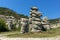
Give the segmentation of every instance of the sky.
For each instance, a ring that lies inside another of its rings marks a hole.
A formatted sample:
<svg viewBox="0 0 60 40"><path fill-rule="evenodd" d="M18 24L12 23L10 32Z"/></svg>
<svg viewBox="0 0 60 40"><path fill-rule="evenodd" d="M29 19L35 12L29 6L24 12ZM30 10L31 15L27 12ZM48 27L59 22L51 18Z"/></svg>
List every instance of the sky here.
<svg viewBox="0 0 60 40"><path fill-rule="evenodd" d="M41 17L47 16L49 20L50 19L60 18L60 0L0 0L0 7L5 7L11 9L15 11L19 14L23 14L29 16L30 8L34 6L38 7L39 11L40 12L41 12L43 16Z"/></svg>

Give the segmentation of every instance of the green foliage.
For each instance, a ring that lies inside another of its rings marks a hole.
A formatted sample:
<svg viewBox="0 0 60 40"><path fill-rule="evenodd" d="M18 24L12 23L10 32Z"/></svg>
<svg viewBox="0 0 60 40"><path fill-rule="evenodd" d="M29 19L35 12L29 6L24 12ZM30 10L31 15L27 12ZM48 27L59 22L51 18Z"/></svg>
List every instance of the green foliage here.
<svg viewBox="0 0 60 40"><path fill-rule="evenodd" d="M13 29L10 31L20 31L21 28L20 27L16 27L17 23L16 23L14 24L13 25Z"/></svg>
<svg viewBox="0 0 60 40"><path fill-rule="evenodd" d="M50 18L49 23L54 24L58 23L60 19L60 18L55 18L57 19L51 19Z"/></svg>
<svg viewBox="0 0 60 40"><path fill-rule="evenodd" d="M21 27L17 27L19 28L16 28L16 31L20 31Z"/></svg>
<svg viewBox="0 0 60 40"><path fill-rule="evenodd" d="M17 19L22 18L20 17L28 18L28 17L22 14L18 14L14 11L8 8L2 7L0 7L0 14L2 15L13 16Z"/></svg>
<svg viewBox="0 0 60 40"><path fill-rule="evenodd" d="M5 21L2 19L0 19L0 32L7 31L9 30L6 28L6 26Z"/></svg>

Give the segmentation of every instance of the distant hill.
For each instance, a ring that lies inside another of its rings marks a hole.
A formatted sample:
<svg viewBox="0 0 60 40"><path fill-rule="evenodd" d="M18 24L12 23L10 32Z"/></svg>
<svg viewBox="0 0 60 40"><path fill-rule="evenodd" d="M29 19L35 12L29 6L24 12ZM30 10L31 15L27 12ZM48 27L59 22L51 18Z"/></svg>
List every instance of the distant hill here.
<svg viewBox="0 0 60 40"><path fill-rule="evenodd" d="M51 19L50 18L49 23L54 24L59 23L60 22L60 18L55 18L57 19Z"/></svg>
<svg viewBox="0 0 60 40"><path fill-rule="evenodd" d="M9 9L10 8L0 7L0 15L12 16L13 16L17 19L19 19L23 17L24 18L28 18L28 16L26 16L23 14L19 14L13 10ZM54 24L59 22L60 18L55 18L57 19L51 19L50 18L49 23Z"/></svg>
<svg viewBox="0 0 60 40"><path fill-rule="evenodd" d="M0 7L0 15L12 16L13 16L18 19L24 17L24 18L28 18L29 17L22 14L19 14L12 10L8 8L2 7Z"/></svg>

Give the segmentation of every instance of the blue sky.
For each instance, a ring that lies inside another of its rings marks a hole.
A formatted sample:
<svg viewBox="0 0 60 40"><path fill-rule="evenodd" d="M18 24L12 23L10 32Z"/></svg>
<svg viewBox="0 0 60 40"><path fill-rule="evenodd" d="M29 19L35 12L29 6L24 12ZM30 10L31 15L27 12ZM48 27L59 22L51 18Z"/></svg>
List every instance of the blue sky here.
<svg viewBox="0 0 60 40"><path fill-rule="evenodd" d="M50 19L56 18L60 18L60 0L0 0L0 7L4 7L9 8L17 12L17 13L22 14L29 16L29 12L31 7L34 6L38 7L40 12L42 12L43 17L46 16Z"/></svg>

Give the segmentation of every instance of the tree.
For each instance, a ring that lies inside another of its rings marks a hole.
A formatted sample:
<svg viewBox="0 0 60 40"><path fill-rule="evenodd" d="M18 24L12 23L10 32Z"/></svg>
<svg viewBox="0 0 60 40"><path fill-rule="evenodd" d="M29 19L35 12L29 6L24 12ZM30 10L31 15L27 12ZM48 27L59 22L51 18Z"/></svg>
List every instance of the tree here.
<svg viewBox="0 0 60 40"><path fill-rule="evenodd" d="M5 21L4 20L0 18L0 32L8 31L8 29L6 27Z"/></svg>

